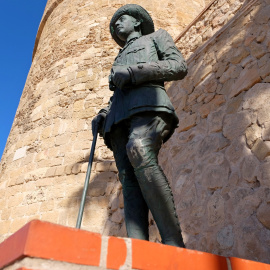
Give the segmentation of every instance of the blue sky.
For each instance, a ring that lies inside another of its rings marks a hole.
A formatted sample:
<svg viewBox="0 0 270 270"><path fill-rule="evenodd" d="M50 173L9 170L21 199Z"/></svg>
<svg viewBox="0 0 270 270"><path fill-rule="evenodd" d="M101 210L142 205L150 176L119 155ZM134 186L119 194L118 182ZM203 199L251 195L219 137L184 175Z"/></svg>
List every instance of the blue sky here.
<svg viewBox="0 0 270 270"><path fill-rule="evenodd" d="M32 53L34 46L35 39L38 28L47 0L1 0L0 3L0 82L0 157L2 157L7 138L9 134L24 86L26 79L28 73L31 65Z"/></svg>

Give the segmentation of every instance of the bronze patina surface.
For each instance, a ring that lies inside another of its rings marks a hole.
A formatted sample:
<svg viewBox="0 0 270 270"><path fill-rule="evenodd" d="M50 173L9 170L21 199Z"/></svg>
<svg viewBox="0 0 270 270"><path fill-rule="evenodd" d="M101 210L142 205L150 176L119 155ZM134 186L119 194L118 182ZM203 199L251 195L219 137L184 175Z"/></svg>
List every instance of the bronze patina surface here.
<svg viewBox="0 0 270 270"><path fill-rule="evenodd" d="M113 38L122 48L114 61L109 79L110 89L114 92L107 107L102 109L93 120L93 124L99 124L99 132L103 137L107 146L113 151L119 173L119 178L123 187L125 219L128 237L149 240L148 225L148 215L150 210L155 220L161 235L162 243L170 245L184 247L183 241L177 215L175 209L172 192L167 179L159 165L157 156L161 146L171 136L178 124L178 119L164 87L164 81L180 80L184 78L187 73L186 63L182 55L175 45L171 37L166 31L161 29L155 32L153 22L148 12L140 6L133 4L122 6L114 15L110 24L110 30Z"/></svg>

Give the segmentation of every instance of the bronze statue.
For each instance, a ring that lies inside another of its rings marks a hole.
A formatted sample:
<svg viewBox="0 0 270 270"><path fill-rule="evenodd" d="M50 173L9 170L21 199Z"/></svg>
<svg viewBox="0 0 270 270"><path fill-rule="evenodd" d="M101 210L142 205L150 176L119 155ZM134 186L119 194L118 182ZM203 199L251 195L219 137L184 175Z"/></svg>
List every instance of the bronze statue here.
<svg viewBox="0 0 270 270"><path fill-rule="evenodd" d="M120 8L113 16L110 23L110 31L113 38L122 48L114 61L109 78L110 88L114 92L107 107L101 110L91 123L99 126L99 132L103 137L106 144L113 152L119 173L119 178L123 187L125 220L128 236L137 239L149 240L148 223L148 215L150 209L161 235L162 243L174 246L185 247L183 241L173 199L173 195L167 179L159 165L157 156L161 146L171 136L178 124L178 118L164 88L164 81L181 80L187 75L187 67L182 55L176 47L171 37L166 31L161 29L155 32L152 18L146 10L139 5L129 4Z"/></svg>

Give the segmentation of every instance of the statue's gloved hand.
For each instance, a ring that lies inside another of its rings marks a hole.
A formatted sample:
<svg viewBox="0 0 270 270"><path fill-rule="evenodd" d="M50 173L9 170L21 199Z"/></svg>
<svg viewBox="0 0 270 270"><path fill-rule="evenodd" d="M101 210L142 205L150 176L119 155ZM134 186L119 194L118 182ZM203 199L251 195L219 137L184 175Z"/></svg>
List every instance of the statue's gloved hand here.
<svg viewBox="0 0 270 270"><path fill-rule="evenodd" d="M95 131L96 131L101 135L99 136L103 136L102 132L102 128L106 115L106 113L101 111L98 115L93 118L92 123L92 132L94 136Z"/></svg>
<svg viewBox="0 0 270 270"><path fill-rule="evenodd" d="M122 90L124 87L126 85L131 83L131 77L129 72L127 68L128 67L114 66L112 69L111 74L111 78L113 82L113 84L117 87Z"/></svg>

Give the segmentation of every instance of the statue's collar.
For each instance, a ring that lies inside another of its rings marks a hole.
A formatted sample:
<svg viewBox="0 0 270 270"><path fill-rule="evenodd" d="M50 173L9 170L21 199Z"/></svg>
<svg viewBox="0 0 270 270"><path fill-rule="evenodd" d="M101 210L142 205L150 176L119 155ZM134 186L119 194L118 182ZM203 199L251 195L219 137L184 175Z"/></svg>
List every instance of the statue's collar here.
<svg viewBox="0 0 270 270"><path fill-rule="evenodd" d="M125 44L123 48L118 51L121 53L123 51L136 40L140 38L141 37L136 37L132 38Z"/></svg>

